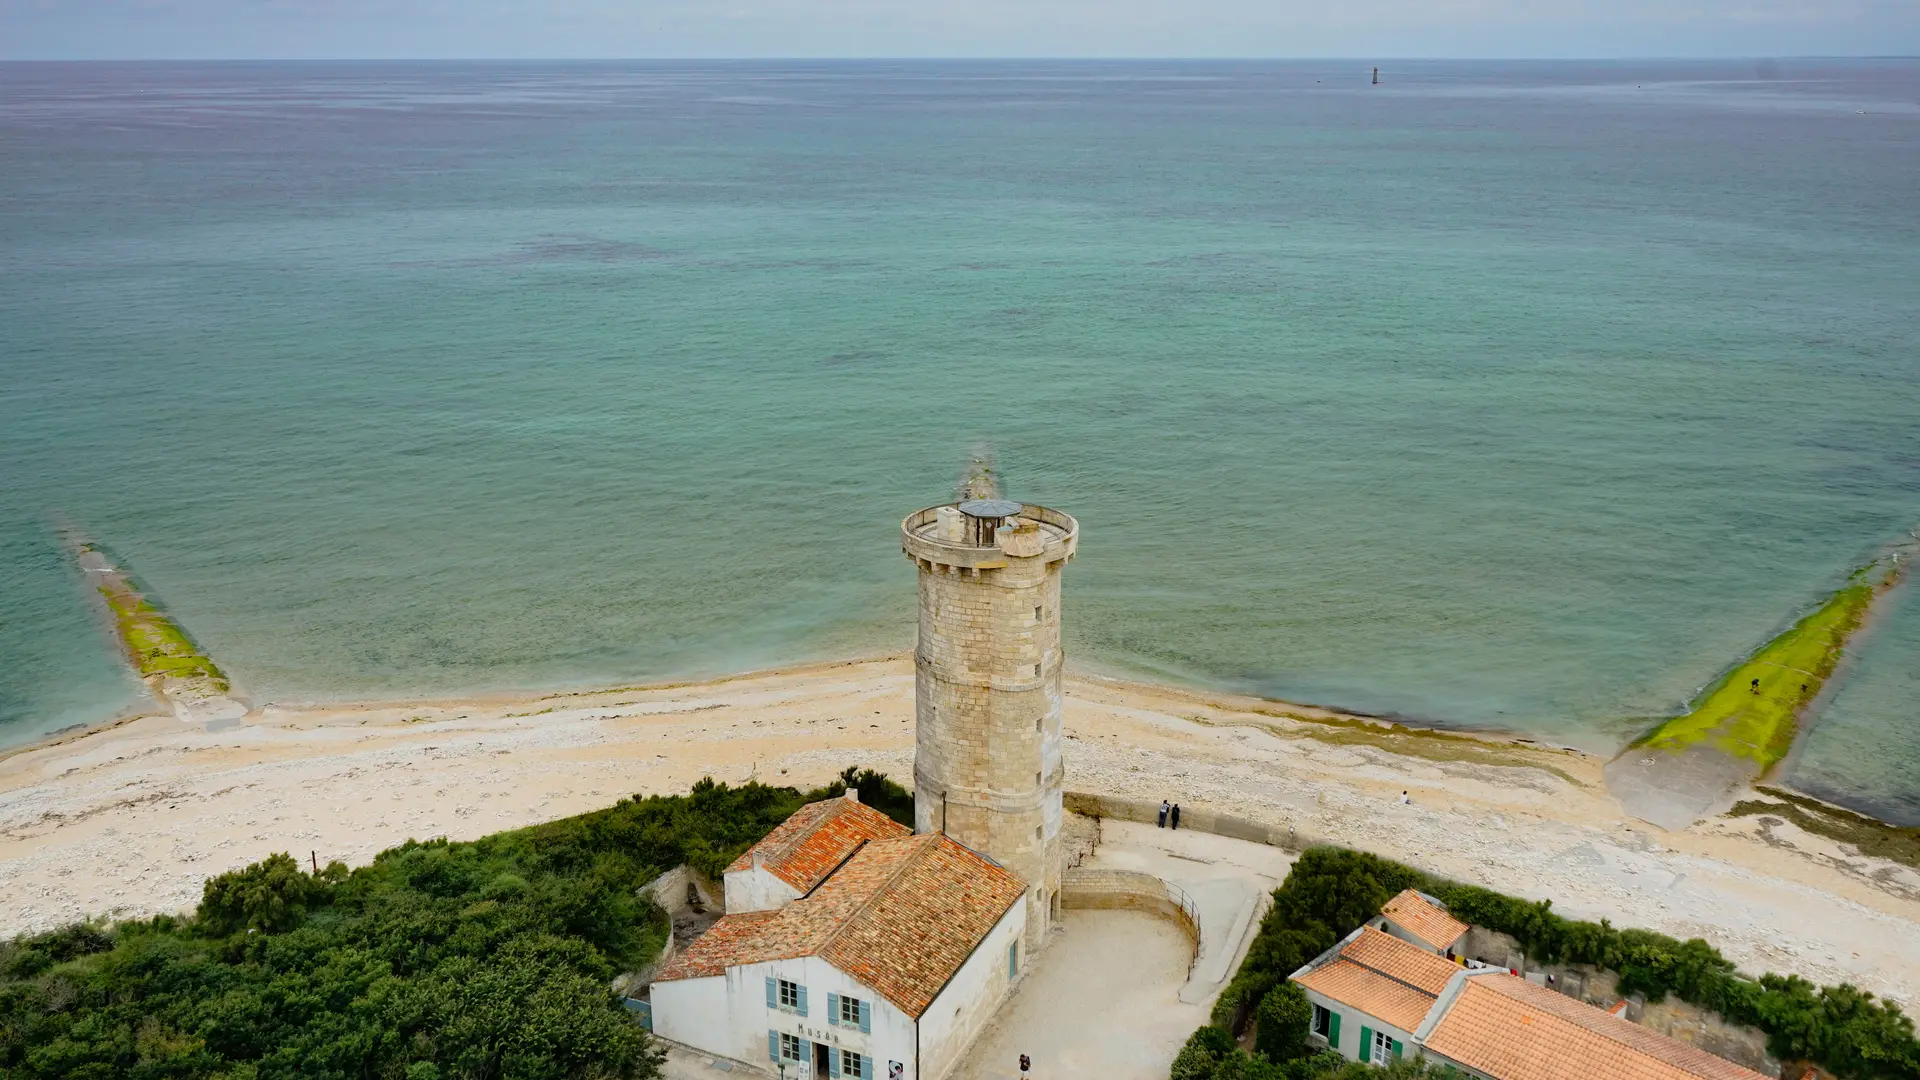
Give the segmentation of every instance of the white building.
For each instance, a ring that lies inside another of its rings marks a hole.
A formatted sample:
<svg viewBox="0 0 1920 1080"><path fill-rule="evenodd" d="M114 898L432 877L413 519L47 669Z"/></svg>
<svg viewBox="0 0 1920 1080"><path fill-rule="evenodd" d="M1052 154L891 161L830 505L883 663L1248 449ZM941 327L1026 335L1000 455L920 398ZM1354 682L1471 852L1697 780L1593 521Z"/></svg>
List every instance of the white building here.
<svg viewBox="0 0 1920 1080"><path fill-rule="evenodd" d="M788 1077L935 1080L945 1075L994 1011L1021 969L1026 883L991 860L940 834L917 835L868 807L849 797L808 804L743 856L724 874L728 913L661 972L650 988L654 1031L664 1038L723 1057L760 1062Z"/></svg>

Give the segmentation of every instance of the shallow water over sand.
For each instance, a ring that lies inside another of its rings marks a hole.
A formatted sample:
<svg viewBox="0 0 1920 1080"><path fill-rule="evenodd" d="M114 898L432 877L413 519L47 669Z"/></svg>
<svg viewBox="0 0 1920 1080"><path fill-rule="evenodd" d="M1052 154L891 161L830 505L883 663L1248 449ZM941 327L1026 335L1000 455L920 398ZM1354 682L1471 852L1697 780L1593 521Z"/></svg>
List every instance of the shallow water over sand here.
<svg viewBox="0 0 1920 1080"><path fill-rule="evenodd" d="M60 554L48 518L62 512L125 558L256 701L643 680L908 646L913 579L893 536L900 515L946 496L969 449L989 439L1014 495L1070 509L1086 533L1068 593L1069 649L1086 666L1612 748L1684 699L1920 519L1920 64L1783 62L1771 81L1740 65L1415 65L1374 89L1342 65L1128 64L0 66L0 323L6 343L0 397L0 743L114 715L136 696ZM1794 768L1820 793L1917 821L1919 603L1901 602L1873 635Z"/></svg>

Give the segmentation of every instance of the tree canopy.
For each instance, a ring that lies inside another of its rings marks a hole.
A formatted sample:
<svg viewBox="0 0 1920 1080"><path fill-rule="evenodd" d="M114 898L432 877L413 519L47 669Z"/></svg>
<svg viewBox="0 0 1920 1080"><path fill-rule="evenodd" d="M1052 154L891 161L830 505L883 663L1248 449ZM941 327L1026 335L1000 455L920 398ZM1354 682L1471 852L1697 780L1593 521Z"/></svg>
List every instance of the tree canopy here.
<svg viewBox="0 0 1920 1080"><path fill-rule="evenodd" d="M663 914L636 890L683 861L713 876L805 801L841 794L850 783L883 812L911 815L911 797L878 773L849 769L835 785L808 793L752 783L736 788L704 779L685 796L632 798L588 814L467 842L409 841L353 871L336 862L312 874L285 853L209 880L194 913L105 925L81 924L0 944L0 1076L72 1080L265 1080L282 1077L496 1080L645 1080L658 1074L658 1053L610 988L614 976L657 956L668 930Z"/></svg>

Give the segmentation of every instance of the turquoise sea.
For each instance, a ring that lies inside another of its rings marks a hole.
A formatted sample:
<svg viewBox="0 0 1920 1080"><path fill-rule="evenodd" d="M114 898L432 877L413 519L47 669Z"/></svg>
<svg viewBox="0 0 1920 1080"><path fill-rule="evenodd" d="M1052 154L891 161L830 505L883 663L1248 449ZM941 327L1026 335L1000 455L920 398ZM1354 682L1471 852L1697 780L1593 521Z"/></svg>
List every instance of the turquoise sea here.
<svg viewBox="0 0 1920 1080"><path fill-rule="evenodd" d="M1690 695L1920 521L1920 61L1395 64L1369 87L1366 62L0 65L0 744L121 714L138 696L55 539L63 516L121 556L259 703L659 680L909 646L914 573L896 550L899 517L948 496L969 452L990 446L1012 495L1077 513L1085 538L1068 583L1069 650L1082 666L1613 749ZM1920 821L1920 603L1902 596L1868 639L1790 770L1794 784L1899 821Z"/></svg>

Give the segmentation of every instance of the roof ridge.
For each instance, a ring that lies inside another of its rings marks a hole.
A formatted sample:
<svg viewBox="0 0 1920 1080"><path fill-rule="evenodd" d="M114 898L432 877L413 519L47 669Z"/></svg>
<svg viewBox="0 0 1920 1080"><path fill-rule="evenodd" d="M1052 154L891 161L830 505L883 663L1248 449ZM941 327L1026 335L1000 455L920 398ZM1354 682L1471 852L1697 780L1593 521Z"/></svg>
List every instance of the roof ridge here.
<svg viewBox="0 0 1920 1080"><path fill-rule="evenodd" d="M1348 944L1356 944L1362 940L1367 940L1369 935L1378 937L1385 942L1392 942L1395 947L1412 950L1406 954L1407 960L1422 963L1432 960L1442 964L1449 968L1449 979L1453 970L1461 966L1393 936L1363 924L1361 937ZM1346 948L1342 947L1341 956L1369 970L1376 970L1381 974L1401 982L1405 981L1358 960L1346 955ZM1434 997L1438 993L1415 986L1415 988Z"/></svg>
<svg viewBox="0 0 1920 1080"><path fill-rule="evenodd" d="M829 935L822 939L814 949L815 954L821 953L838 940L877 899L884 894L899 877L925 857L925 853L936 847L939 834L909 834L907 837L882 838L909 841L916 840L925 835L934 839L935 843L923 844L906 858L899 859L886 875L866 897L848 911ZM865 841L858 850L863 852L873 841Z"/></svg>
<svg viewBox="0 0 1920 1080"><path fill-rule="evenodd" d="M1343 960L1365 970L1408 988L1427 997L1437 999L1439 995L1364 962L1343 954L1339 959Z"/></svg>

